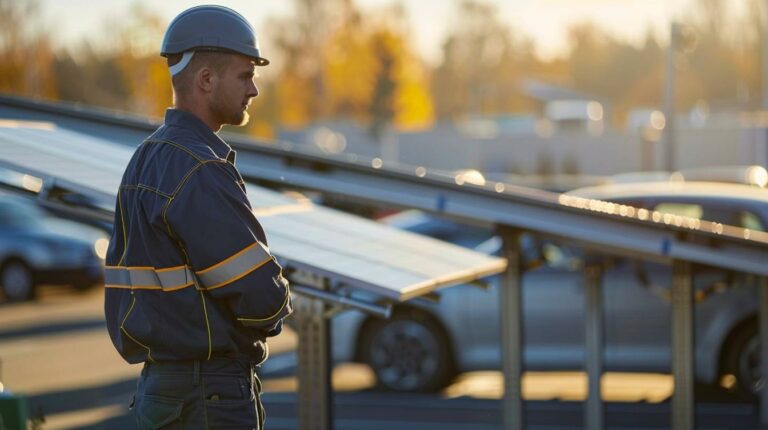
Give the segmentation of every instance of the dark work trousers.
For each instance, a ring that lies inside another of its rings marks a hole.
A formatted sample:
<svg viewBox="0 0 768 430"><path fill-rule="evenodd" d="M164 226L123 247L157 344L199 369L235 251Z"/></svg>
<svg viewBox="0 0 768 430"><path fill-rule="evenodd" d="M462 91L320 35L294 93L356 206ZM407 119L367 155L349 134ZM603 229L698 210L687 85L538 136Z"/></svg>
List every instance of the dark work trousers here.
<svg viewBox="0 0 768 430"><path fill-rule="evenodd" d="M232 359L220 358L206 361L146 363L140 376L134 401L133 413L139 430L263 430L265 417L261 399L261 384L255 373L255 367L250 363Z"/></svg>

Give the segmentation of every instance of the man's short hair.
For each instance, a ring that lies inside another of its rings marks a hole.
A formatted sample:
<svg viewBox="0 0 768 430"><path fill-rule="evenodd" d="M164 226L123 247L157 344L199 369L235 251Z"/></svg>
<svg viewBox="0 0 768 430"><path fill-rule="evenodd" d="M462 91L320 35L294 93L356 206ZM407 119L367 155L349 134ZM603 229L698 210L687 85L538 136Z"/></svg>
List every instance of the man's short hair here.
<svg viewBox="0 0 768 430"><path fill-rule="evenodd" d="M217 75L223 75L230 63L233 54L225 52L211 51L196 51L188 65L180 72L172 77L172 81L173 87L177 93L184 93L190 90L192 86L194 76L202 67L207 67L214 71ZM174 65L181 60L183 54L172 54L167 56L167 62L169 67Z"/></svg>

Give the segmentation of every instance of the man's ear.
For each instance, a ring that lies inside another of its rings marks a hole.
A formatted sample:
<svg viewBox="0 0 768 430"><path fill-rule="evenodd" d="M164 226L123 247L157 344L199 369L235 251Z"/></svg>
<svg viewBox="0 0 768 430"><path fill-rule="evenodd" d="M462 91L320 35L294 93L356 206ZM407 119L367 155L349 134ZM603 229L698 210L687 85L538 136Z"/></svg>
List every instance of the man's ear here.
<svg viewBox="0 0 768 430"><path fill-rule="evenodd" d="M205 92L211 92L213 88L213 83L214 75L209 67L203 67L199 70L198 70L195 76L195 84L201 89Z"/></svg>

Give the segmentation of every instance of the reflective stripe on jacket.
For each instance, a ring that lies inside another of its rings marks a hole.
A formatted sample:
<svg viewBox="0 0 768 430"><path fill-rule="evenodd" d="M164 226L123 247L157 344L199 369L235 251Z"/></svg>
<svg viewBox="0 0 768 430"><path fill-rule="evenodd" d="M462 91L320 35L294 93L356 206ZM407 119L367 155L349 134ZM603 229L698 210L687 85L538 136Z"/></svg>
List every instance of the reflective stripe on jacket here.
<svg viewBox="0 0 768 430"><path fill-rule="evenodd" d="M107 255L105 309L108 330L115 347L128 362L208 359L214 356L245 356L254 361L262 361L266 356L266 337L279 333L282 319L292 312L288 284L282 276L281 269L270 252L264 232L253 214L242 179L234 164L235 152L201 121L190 113L169 108L163 125L138 147L127 167L118 194L115 215L115 226Z"/></svg>

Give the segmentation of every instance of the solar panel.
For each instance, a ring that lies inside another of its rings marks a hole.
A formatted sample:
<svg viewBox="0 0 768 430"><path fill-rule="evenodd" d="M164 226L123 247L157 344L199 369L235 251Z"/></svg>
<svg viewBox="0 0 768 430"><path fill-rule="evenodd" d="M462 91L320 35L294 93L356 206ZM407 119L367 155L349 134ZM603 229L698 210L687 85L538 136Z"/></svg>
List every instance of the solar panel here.
<svg viewBox="0 0 768 430"><path fill-rule="evenodd" d="M99 198L104 199L112 206L122 175L122 171L127 164L132 154L131 150L87 135L59 128L49 123L0 120L0 162L19 171L43 178L52 178L58 183L83 193L96 194Z"/></svg>
<svg viewBox="0 0 768 430"><path fill-rule="evenodd" d="M268 233L270 248L278 255L286 254L294 256L296 261L314 271L334 272L336 278L343 278L344 282L355 283L368 280L368 289L397 300L405 300L423 294L443 285L475 279L504 270L503 260L491 257L445 242L400 230L338 211L307 203L298 203L294 200L263 188L249 186L248 193L260 222ZM280 208L271 214L263 210L264 206ZM380 284L385 284L396 287L381 288Z"/></svg>
<svg viewBox="0 0 768 430"><path fill-rule="evenodd" d="M313 204L305 199L296 199L277 192L248 184L248 194L256 215L266 230L272 252L291 266L325 276L336 282L365 290L394 300L403 301L432 291L438 288L472 280L500 272L506 267L503 259L482 254L448 243L389 227L372 221ZM133 153L130 148L76 132L60 129L50 123L30 123L0 120L0 162L20 172L54 180L86 195L93 195L112 204L124 169Z"/></svg>

